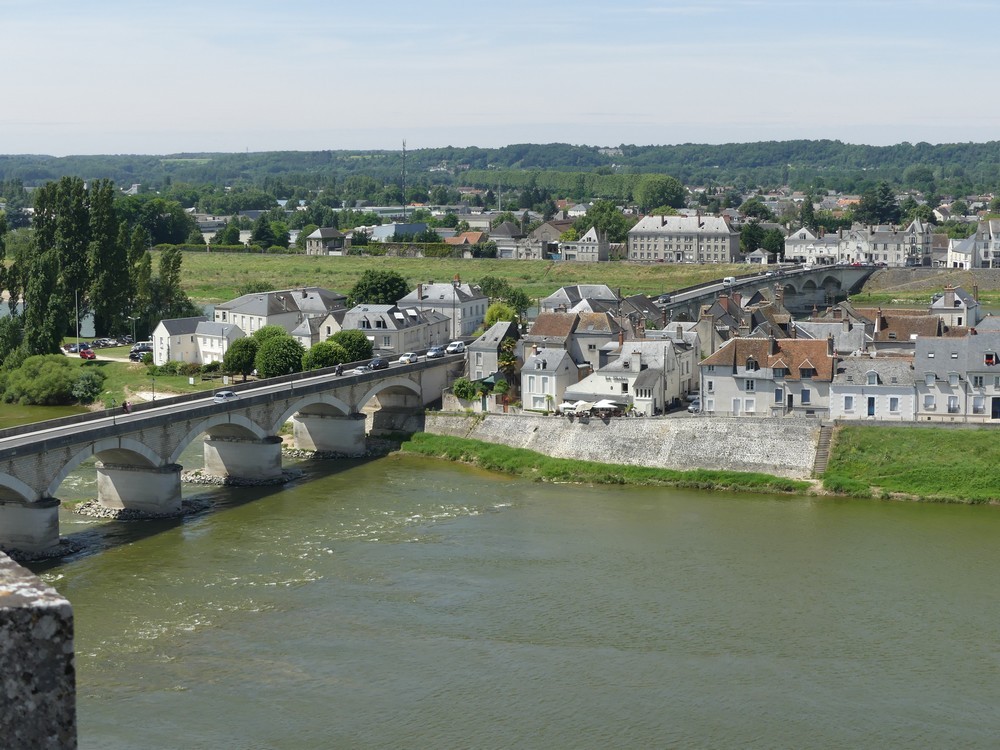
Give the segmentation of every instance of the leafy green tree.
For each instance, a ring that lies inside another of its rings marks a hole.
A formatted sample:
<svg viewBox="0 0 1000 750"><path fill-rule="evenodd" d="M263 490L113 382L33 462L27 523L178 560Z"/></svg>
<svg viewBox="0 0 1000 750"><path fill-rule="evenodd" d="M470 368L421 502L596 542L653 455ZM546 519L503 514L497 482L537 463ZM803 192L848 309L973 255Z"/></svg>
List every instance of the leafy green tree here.
<svg viewBox="0 0 1000 750"><path fill-rule="evenodd" d="M966 201L959 199L951 203L951 211L953 216L963 217L967 215L970 210Z"/></svg>
<svg viewBox="0 0 1000 750"><path fill-rule="evenodd" d="M460 377L453 382L452 387L452 391L455 396L460 399L466 401L474 399L477 393L475 385L466 377Z"/></svg>
<svg viewBox="0 0 1000 750"><path fill-rule="evenodd" d="M864 192L861 197L854 213L855 220L864 224L893 224L898 223L900 216L900 210L891 187L887 182L882 181L875 187Z"/></svg>
<svg viewBox="0 0 1000 750"><path fill-rule="evenodd" d="M73 383L71 391L71 395L81 404L89 404L94 402L102 392L106 376L101 370L93 368L88 368L80 372Z"/></svg>
<svg viewBox="0 0 1000 750"><path fill-rule="evenodd" d="M744 202L740 207L739 211L746 216L751 218L755 218L761 221L774 221L775 217L773 212L757 197L753 197Z"/></svg>
<svg viewBox="0 0 1000 750"><path fill-rule="evenodd" d="M353 305L362 304L394 304L409 293L409 285L404 276L395 271L367 269L348 293L349 303Z"/></svg>
<svg viewBox="0 0 1000 750"><path fill-rule="evenodd" d="M240 244L240 230L238 221L230 219L226 225L215 234L210 243L214 245L230 246Z"/></svg>
<svg viewBox="0 0 1000 750"><path fill-rule="evenodd" d="M662 216L673 216L678 215L679 212L675 208L668 206L661 206L656 208L649 212L651 215Z"/></svg>
<svg viewBox="0 0 1000 750"><path fill-rule="evenodd" d="M373 350L373 344L361 330L342 330L336 333L328 340L336 343L343 347L346 352L347 362L354 362L371 358Z"/></svg>
<svg viewBox="0 0 1000 750"><path fill-rule="evenodd" d="M503 300L511 290L509 282L498 277L488 275L481 278L478 283L481 292L491 300Z"/></svg>
<svg viewBox="0 0 1000 750"><path fill-rule="evenodd" d="M561 233L559 237L559 242L577 242L580 238L580 234L575 228L571 227L570 228Z"/></svg>
<svg viewBox="0 0 1000 750"><path fill-rule="evenodd" d="M760 247L763 241L765 232L758 221L754 220L743 225L740 234L740 239L741 251L745 254L751 253Z"/></svg>
<svg viewBox="0 0 1000 750"><path fill-rule="evenodd" d="M484 326L488 328L500 321L513 321L517 320L517 314L513 307L507 304L500 302L493 302L487 309L484 319Z"/></svg>
<svg viewBox="0 0 1000 750"><path fill-rule="evenodd" d="M516 376L518 371L517 350L517 340L511 337L507 337L502 340L498 354L498 369L509 382L516 382Z"/></svg>
<svg viewBox="0 0 1000 750"><path fill-rule="evenodd" d="M516 311L519 317L523 317L531 305L531 299L524 290L514 288L505 296L505 302Z"/></svg>
<svg viewBox="0 0 1000 750"><path fill-rule="evenodd" d="M241 375L244 382L253 370L258 349L258 341L251 337L245 337L234 340L226 351L223 360L223 367L226 372Z"/></svg>
<svg viewBox="0 0 1000 750"><path fill-rule="evenodd" d="M263 378L276 377L302 371L304 350L303 346L295 338L287 335L269 337L260 343L255 360L255 365L259 376Z"/></svg>
<svg viewBox="0 0 1000 750"><path fill-rule="evenodd" d="M276 237L270 222L266 216L262 214L254 223L251 238L252 243L263 248L268 248L276 244Z"/></svg>
<svg viewBox="0 0 1000 750"><path fill-rule="evenodd" d="M122 235L114 207L114 186L109 180L97 180L90 188L90 235L89 256L91 284L88 293L96 333L117 335L126 328L124 324L128 311L127 248L121 245Z"/></svg>
<svg viewBox="0 0 1000 750"><path fill-rule="evenodd" d="M24 405L51 405L70 404L74 401L73 386L80 372L68 358L60 354L44 354L27 357L21 365L8 374L3 398L6 402Z"/></svg>
<svg viewBox="0 0 1000 750"><path fill-rule="evenodd" d="M271 325L266 325L258 329L252 334L252 338L257 341L258 345L271 338L285 336L289 336L288 332L280 325L273 324Z"/></svg>
<svg viewBox="0 0 1000 750"><path fill-rule="evenodd" d="M767 252L774 255L778 258L783 257L784 247L784 243L785 237L779 229L773 228L765 231L761 241L761 248Z"/></svg>
<svg viewBox="0 0 1000 750"><path fill-rule="evenodd" d="M634 224L634 220L631 220L623 214L613 202L606 200L599 200L594 202L588 210L586 215L578 218L574 223L573 227L582 237L591 227L595 227L606 235L609 242L626 242L628 232Z"/></svg>
<svg viewBox="0 0 1000 750"><path fill-rule="evenodd" d="M309 235L316 231L319 227L318 225L310 223L301 227L299 233L296 238L295 245L301 250L305 250L306 246L306 241Z"/></svg>
<svg viewBox="0 0 1000 750"><path fill-rule="evenodd" d="M662 175L646 175L636 185L633 191L633 198L641 210L648 210L660 206L669 206L675 208L683 208L685 204L686 190L680 181L673 177Z"/></svg>
<svg viewBox="0 0 1000 750"><path fill-rule="evenodd" d="M989 205L989 209L991 213L1000 213L1000 195L992 197Z"/></svg>
<svg viewBox="0 0 1000 750"><path fill-rule="evenodd" d="M347 350L337 342L330 340L319 342L306 351L303 361L304 369L310 370L323 368L345 363L350 361Z"/></svg>
<svg viewBox="0 0 1000 750"><path fill-rule="evenodd" d="M270 291L272 287L267 281L261 280L251 280L237 287L236 292L237 296L252 294L262 293Z"/></svg>

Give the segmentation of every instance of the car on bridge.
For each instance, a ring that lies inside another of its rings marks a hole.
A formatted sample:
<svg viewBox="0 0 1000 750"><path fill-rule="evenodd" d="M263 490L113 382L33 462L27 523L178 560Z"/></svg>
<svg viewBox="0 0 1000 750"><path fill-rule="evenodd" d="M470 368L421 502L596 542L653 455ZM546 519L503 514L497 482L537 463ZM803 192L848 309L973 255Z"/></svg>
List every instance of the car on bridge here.
<svg viewBox="0 0 1000 750"><path fill-rule="evenodd" d="M446 346L445 353L448 354L463 353L465 350L465 343L462 341L453 341Z"/></svg>
<svg viewBox="0 0 1000 750"><path fill-rule="evenodd" d="M418 355L413 352L407 352L399 356L398 363L403 364L409 364L414 363L418 361Z"/></svg>
<svg viewBox="0 0 1000 750"><path fill-rule="evenodd" d="M238 398L237 394L230 390L223 390L215 393L212 400L216 403L228 403Z"/></svg>
<svg viewBox="0 0 1000 750"><path fill-rule="evenodd" d="M428 350L426 354L426 358L439 358L445 356L445 348L441 346L433 346Z"/></svg>
<svg viewBox="0 0 1000 750"><path fill-rule="evenodd" d="M369 362L366 369L373 371L377 370L388 369L390 363L385 359L381 357L376 357Z"/></svg>

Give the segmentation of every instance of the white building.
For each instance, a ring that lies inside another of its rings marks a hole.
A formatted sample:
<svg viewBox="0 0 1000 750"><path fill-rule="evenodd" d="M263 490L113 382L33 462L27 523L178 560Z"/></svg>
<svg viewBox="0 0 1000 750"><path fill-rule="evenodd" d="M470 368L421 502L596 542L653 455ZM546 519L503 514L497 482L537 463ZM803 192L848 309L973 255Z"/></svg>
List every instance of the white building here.
<svg viewBox="0 0 1000 750"><path fill-rule="evenodd" d="M531 410L552 411L562 403L566 389L577 382L578 368L568 353L562 349L535 349L525 353L525 362L521 372L521 394L523 408Z"/></svg>
<svg viewBox="0 0 1000 750"><path fill-rule="evenodd" d="M433 310L448 318L450 322L448 337L454 339L471 336L483 323L489 300L478 287L463 283L457 277L450 283L435 283L419 284L415 290L397 301L399 308L415 308L419 310Z"/></svg>
<svg viewBox="0 0 1000 750"><path fill-rule="evenodd" d="M629 259L635 261L730 263L736 262L740 256L739 242L740 235L723 216L656 216L650 215L643 218L629 231L627 245Z"/></svg>

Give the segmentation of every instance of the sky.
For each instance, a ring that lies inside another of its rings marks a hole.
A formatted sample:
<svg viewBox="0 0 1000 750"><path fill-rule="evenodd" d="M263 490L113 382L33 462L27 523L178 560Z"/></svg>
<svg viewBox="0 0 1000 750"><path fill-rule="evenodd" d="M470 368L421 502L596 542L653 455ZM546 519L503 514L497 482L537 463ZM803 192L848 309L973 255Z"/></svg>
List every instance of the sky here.
<svg viewBox="0 0 1000 750"><path fill-rule="evenodd" d="M985 0L577 0L475 2L371 0L353 3L319 0L278 3L253 0L0 0L0 69L5 71L0 108L0 154L156 154L290 150L387 149L468 146L495 147L519 143L564 143L599 146L743 142L825 138L860 144L983 142L1000 139L1000 97L996 96L996 29L1000 27L1000 2Z"/></svg>

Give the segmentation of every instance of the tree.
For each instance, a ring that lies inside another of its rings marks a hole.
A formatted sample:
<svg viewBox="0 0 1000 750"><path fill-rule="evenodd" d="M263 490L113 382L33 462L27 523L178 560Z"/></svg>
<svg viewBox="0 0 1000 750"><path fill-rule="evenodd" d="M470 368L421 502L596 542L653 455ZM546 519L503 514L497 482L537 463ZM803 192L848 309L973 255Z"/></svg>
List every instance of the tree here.
<svg viewBox="0 0 1000 750"><path fill-rule="evenodd" d="M238 222L232 218L226 225L215 234L211 241L212 245L236 245L240 244L240 230Z"/></svg>
<svg viewBox="0 0 1000 750"><path fill-rule="evenodd" d="M255 360L255 365L259 376L263 378L276 377L302 371L304 350L302 344L294 338L287 334L282 336L271 336L260 343Z"/></svg>
<svg viewBox="0 0 1000 750"><path fill-rule="evenodd" d="M761 240L761 248L780 259L783 255L785 238L781 230L774 228L766 230Z"/></svg>
<svg viewBox="0 0 1000 750"><path fill-rule="evenodd" d="M241 374L244 382L249 374L253 371L259 343L252 337L245 337L234 340L226 351L223 360L223 367L226 372L237 374Z"/></svg>
<svg viewBox="0 0 1000 750"><path fill-rule="evenodd" d="M758 221L754 220L743 225L740 234L740 241L741 251L745 254L751 253L760 247L763 241L765 233Z"/></svg>
<svg viewBox="0 0 1000 750"><path fill-rule="evenodd" d="M367 269L362 275L358 281L348 293L349 304L353 305L364 304L396 304L397 300L406 296L409 291L409 284L402 275L394 271Z"/></svg>
<svg viewBox="0 0 1000 750"><path fill-rule="evenodd" d="M484 319L484 326L488 328L500 321L515 321L517 318L517 314L513 307L507 304L500 302L494 302L487 308Z"/></svg>
<svg viewBox="0 0 1000 750"><path fill-rule="evenodd" d="M599 200L594 202L588 210L585 216L578 218L574 223L573 227L582 237L591 227L595 227L606 235L609 242L622 242L626 241L629 229L633 226L634 222L623 215L621 211L613 202L606 200Z"/></svg>
<svg viewBox="0 0 1000 750"><path fill-rule="evenodd" d="M252 335L259 345L270 339L275 337L288 336L288 332L280 325L273 324L266 325L256 330Z"/></svg>
<svg viewBox="0 0 1000 750"><path fill-rule="evenodd" d="M738 209L744 215L750 218L755 218L761 221L773 221L775 218L774 214L758 197L753 197L744 202Z"/></svg>
<svg viewBox="0 0 1000 750"><path fill-rule="evenodd" d="M952 202L950 210L953 216L965 217L970 210L966 201L960 199Z"/></svg>
<svg viewBox="0 0 1000 750"><path fill-rule="evenodd" d="M519 317L523 317L527 311L531 304L531 298L523 290L514 288L506 295L505 302L516 311Z"/></svg>
<svg viewBox="0 0 1000 750"><path fill-rule="evenodd" d="M303 367L307 370L319 369L345 363L351 361L345 348L335 341L329 340L319 342L306 351L303 361Z"/></svg>
<svg viewBox="0 0 1000 750"><path fill-rule="evenodd" d="M372 342L367 337L362 330L352 330L342 330L334 334L329 340L335 342L344 348L347 357L346 361L353 362L371 358L373 350Z"/></svg>
<svg viewBox="0 0 1000 750"><path fill-rule="evenodd" d="M642 211L648 210L660 206L669 206L675 208L683 208L685 204L686 190L680 181L673 177L662 175L650 175L642 177L633 190L633 198Z"/></svg>
<svg viewBox="0 0 1000 750"><path fill-rule="evenodd" d="M466 401L473 400L476 396L476 388L472 382L466 377L460 377L453 382L452 387L452 391L455 396L461 400Z"/></svg>
<svg viewBox="0 0 1000 750"><path fill-rule="evenodd" d="M73 402L73 388L80 371L68 358L60 354L28 356L21 365L8 374L3 399L8 402L24 405L51 405L68 404Z"/></svg>
<svg viewBox="0 0 1000 750"><path fill-rule="evenodd" d="M92 186L90 192L90 233L89 258L91 282L88 294L93 315L95 332L106 335L119 333L125 329L125 319L128 311L127 250L121 243L125 236L122 232L113 206L114 188L109 180L98 180Z"/></svg>
<svg viewBox="0 0 1000 750"><path fill-rule="evenodd" d="M270 222L264 214L261 214L254 223L251 238L252 243L266 249L276 244L276 237Z"/></svg>
<svg viewBox="0 0 1000 750"><path fill-rule="evenodd" d="M801 225L814 232L817 230L817 226L814 206L812 196L807 194L802 203L799 214L799 220Z"/></svg>
<svg viewBox="0 0 1000 750"><path fill-rule="evenodd" d="M518 365L516 352L517 348L517 341L512 337L506 337L501 342L498 354L498 369L509 382L516 382L516 378L518 369Z"/></svg>
<svg viewBox="0 0 1000 750"><path fill-rule="evenodd" d="M888 183L883 181L873 188L863 193L854 213L855 220L863 224L893 224L898 223L900 216L900 210L892 190Z"/></svg>

